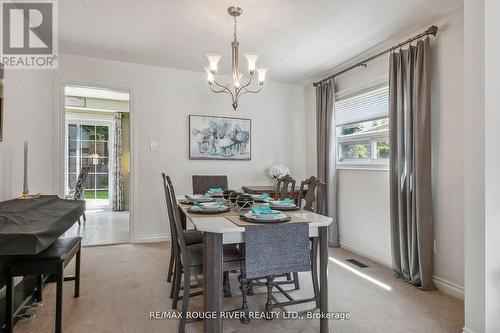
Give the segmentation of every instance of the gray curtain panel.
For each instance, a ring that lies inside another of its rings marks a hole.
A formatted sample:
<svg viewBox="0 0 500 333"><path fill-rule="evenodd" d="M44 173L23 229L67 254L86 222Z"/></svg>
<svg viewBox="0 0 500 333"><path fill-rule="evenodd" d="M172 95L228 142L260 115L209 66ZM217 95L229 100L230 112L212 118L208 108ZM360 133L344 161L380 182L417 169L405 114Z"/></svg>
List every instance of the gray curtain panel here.
<svg viewBox="0 0 500 333"><path fill-rule="evenodd" d="M323 202L319 204L319 213L333 218L333 222L329 228L329 245L335 247L339 247L339 235L337 215L337 181L336 158L336 143L334 113L335 96L334 89L334 81L332 79L322 83L316 87L316 100L317 156L317 175L319 179L325 182L325 193Z"/></svg>
<svg viewBox="0 0 500 333"><path fill-rule="evenodd" d="M112 207L113 211L121 211L125 210L124 201L124 189L122 175L122 156L123 152L122 145L122 113L114 113L114 136L113 163L113 182Z"/></svg>
<svg viewBox="0 0 500 333"><path fill-rule="evenodd" d="M430 54L430 39L426 38L415 45L390 55L389 84L390 126L390 208L392 255L393 270L399 276L407 280L412 284L426 290L435 288L432 281L433 265L432 241L433 237L431 187L431 125L430 102L430 75L431 71Z"/></svg>

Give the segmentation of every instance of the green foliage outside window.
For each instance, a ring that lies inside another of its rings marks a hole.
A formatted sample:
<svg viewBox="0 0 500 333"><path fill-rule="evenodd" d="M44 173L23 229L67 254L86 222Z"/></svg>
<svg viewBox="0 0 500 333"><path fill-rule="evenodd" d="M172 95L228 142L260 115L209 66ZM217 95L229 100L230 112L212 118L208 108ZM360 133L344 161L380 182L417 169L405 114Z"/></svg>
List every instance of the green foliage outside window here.
<svg viewBox="0 0 500 333"><path fill-rule="evenodd" d="M388 159L389 157L389 142L387 141L379 141L381 142L377 142L377 157L381 159Z"/></svg>

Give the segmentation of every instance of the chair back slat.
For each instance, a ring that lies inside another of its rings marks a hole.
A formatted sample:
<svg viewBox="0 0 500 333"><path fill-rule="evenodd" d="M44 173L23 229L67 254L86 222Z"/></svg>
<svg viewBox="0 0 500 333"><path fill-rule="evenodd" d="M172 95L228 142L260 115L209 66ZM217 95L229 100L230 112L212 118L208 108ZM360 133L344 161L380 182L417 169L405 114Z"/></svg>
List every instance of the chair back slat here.
<svg viewBox="0 0 500 333"><path fill-rule="evenodd" d="M286 175L278 180L276 187L275 198L278 200L282 200L287 198L294 199L295 186L296 182L290 175Z"/></svg>
<svg viewBox="0 0 500 333"><path fill-rule="evenodd" d="M204 194L211 188L220 188L224 190L228 190L228 180L226 175L192 175L193 194Z"/></svg>
<svg viewBox="0 0 500 333"><path fill-rule="evenodd" d="M302 206L302 200L305 200L305 205L301 208L308 211L319 213L318 212L319 207L321 207L324 196L325 184L319 180L314 176L312 176L306 180L301 182L299 195L298 206ZM305 195L303 194L305 186L307 186L307 191Z"/></svg>
<svg viewBox="0 0 500 333"><path fill-rule="evenodd" d="M89 173L90 168L88 167L81 167L80 172L75 186L75 190L73 198L76 200L80 200L81 199L86 185L86 181Z"/></svg>

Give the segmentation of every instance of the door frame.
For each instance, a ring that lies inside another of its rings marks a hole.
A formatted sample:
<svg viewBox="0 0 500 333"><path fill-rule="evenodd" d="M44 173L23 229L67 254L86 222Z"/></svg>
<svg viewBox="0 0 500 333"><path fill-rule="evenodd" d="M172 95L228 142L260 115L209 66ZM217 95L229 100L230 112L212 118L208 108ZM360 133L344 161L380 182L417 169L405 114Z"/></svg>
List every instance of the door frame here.
<svg viewBox="0 0 500 333"><path fill-rule="evenodd" d="M55 193L62 197L64 194L65 178L65 171L64 167L65 159L65 146L64 142L65 138L65 86L72 86L92 88L105 89L128 93L129 94L130 148L130 174L129 197L129 243L133 243L136 238L135 231L135 202L136 174L135 176L137 161L136 156L137 146L135 138L135 118L134 95L132 89L122 86L110 85L106 83L89 81L77 81L63 80L60 75L55 75L53 83L54 87L53 106L54 104L54 147L53 186Z"/></svg>

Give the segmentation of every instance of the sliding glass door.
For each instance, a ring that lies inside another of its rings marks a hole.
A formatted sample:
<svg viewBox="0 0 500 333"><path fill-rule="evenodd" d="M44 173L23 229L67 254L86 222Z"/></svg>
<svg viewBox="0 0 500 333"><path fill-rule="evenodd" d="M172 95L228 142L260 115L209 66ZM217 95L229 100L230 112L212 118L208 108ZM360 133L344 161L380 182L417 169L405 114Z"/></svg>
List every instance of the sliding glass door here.
<svg viewBox="0 0 500 333"><path fill-rule="evenodd" d="M110 204L111 164L111 124L104 122L96 122L81 120L67 120L67 144L66 169L66 189L68 193L75 188L79 172L82 167L89 167L90 169L85 188L84 194L84 198L91 206L109 206Z"/></svg>

